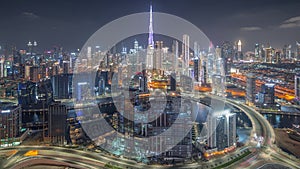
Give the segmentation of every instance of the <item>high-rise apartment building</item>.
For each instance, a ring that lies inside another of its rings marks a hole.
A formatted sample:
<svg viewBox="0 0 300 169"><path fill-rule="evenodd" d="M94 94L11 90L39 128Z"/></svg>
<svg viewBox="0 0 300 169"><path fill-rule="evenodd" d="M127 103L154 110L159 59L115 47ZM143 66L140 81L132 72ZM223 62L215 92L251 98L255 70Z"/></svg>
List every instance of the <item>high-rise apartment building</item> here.
<svg viewBox="0 0 300 169"><path fill-rule="evenodd" d="M16 141L15 139L20 136L21 124L21 107L8 102L0 102L0 147L4 144L9 145L13 144L14 141Z"/></svg>
<svg viewBox="0 0 300 169"><path fill-rule="evenodd" d="M259 96L258 101L261 106L265 107L274 105L275 101L275 84L269 83L265 84L264 83L261 87L261 90L258 95Z"/></svg>
<svg viewBox="0 0 300 169"><path fill-rule="evenodd" d="M49 138L51 143L58 144L64 144L66 136L66 131L67 125L66 127L67 121L67 110L66 106L61 104L62 103L54 103L48 106L48 138Z"/></svg>
<svg viewBox="0 0 300 169"><path fill-rule="evenodd" d="M254 73L251 73L247 74L246 92L246 104L251 105L253 105L255 101L256 84L256 77Z"/></svg>
<svg viewBox="0 0 300 169"><path fill-rule="evenodd" d="M208 138L207 142L208 146L212 149L223 150L228 147L235 146L237 141L236 138L236 114L227 112L222 113L217 115L213 114L208 116L207 123Z"/></svg>
<svg viewBox="0 0 300 169"><path fill-rule="evenodd" d="M254 52L255 56L255 60L257 61L261 60L261 54L260 45L259 44L255 44L255 48Z"/></svg>
<svg viewBox="0 0 300 169"><path fill-rule="evenodd" d="M296 74L298 75L295 75L295 97L298 101L300 98L300 74Z"/></svg>
<svg viewBox="0 0 300 169"><path fill-rule="evenodd" d="M39 67L37 66L33 66L31 67L30 68L30 79L31 81L37 83L35 82L39 82L40 77L39 76Z"/></svg>
<svg viewBox="0 0 300 169"><path fill-rule="evenodd" d="M182 50L184 62L184 64L183 68L188 69L189 67L190 53L189 46L190 48L189 40L190 42L189 37L189 35L185 35L187 34L183 35L183 39Z"/></svg>

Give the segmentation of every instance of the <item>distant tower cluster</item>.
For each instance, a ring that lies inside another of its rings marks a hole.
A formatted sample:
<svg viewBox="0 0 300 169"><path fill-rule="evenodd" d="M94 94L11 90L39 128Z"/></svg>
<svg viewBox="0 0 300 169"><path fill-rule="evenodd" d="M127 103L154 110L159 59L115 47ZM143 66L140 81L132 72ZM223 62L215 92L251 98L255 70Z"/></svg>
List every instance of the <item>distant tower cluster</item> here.
<svg viewBox="0 0 300 169"><path fill-rule="evenodd" d="M268 63L279 64L283 62L291 62L300 61L300 42L299 44L296 40L296 45L294 49L292 46L293 45L284 45L282 49L278 48L274 48L269 44L255 44L254 51L254 61Z"/></svg>

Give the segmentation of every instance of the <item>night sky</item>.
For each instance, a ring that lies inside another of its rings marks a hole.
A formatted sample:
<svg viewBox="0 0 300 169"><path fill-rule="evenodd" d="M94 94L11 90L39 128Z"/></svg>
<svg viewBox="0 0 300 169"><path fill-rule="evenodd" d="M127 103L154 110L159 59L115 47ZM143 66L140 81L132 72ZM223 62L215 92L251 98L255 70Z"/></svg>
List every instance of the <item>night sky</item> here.
<svg viewBox="0 0 300 169"><path fill-rule="evenodd" d="M150 1L144 0L59 0L44 1L43 0L1 0L0 5L0 46L15 45L19 48L25 48L28 41L37 40L41 49L50 48L55 45L60 45L67 49L72 49L81 48L86 40L103 25L120 17L130 14L149 11L149 7ZM179 16L191 22L201 29L212 41L214 45L218 45L225 41L236 41L240 38L244 45L244 51L249 50L253 50L255 43L269 43L273 47L278 48L282 48L284 44L291 44L295 46L296 40L300 41L300 0L250 0L252 1L241 0L237 1L233 0L229 1L211 0L204 1L200 0L152 0L153 8L154 12L163 12Z"/></svg>

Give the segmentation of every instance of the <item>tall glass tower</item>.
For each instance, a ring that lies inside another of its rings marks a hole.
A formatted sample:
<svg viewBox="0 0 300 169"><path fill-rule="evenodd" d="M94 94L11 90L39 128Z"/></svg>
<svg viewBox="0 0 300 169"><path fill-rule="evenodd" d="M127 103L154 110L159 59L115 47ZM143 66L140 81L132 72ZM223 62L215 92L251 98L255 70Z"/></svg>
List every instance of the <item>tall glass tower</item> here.
<svg viewBox="0 0 300 169"><path fill-rule="evenodd" d="M154 67L155 61L153 61L154 58L153 57L154 47L153 32L152 14L152 5L150 5L150 18L149 27L149 31L148 46L147 51L146 68L148 69L152 69Z"/></svg>
<svg viewBox="0 0 300 169"><path fill-rule="evenodd" d="M152 5L150 5L150 18L149 31L148 46L150 46L154 47L153 33L153 29L152 16Z"/></svg>

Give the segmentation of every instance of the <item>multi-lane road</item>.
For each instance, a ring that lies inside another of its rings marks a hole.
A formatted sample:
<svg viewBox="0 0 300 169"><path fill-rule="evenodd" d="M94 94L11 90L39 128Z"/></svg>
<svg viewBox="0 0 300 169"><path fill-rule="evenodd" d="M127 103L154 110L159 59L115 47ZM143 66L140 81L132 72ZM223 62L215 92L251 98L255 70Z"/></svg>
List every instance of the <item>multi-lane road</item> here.
<svg viewBox="0 0 300 169"><path fill-rule="evenodd" d="M1 164L4 165L0 168L15 169L25 168L27 166L43 164L54 166L62 166L76 168L86 168L84 169L91 168L89 169L104 168L105 164L110 164L114 166L118 166L122 168L145 168L146 165L142 163L137 166L137 162L123 158L119 158L108 154L85 151L70 148L45 146L21 146L16 147L19 151L7 159ZM25 156L26 152L30 151L35 149L38 153L37 155L29 156ZM2 150L12 150L16 148L8 148ZM37 162L36 160L41 160Z"/></svg>
<svg viewBox="0 0 300 169"><path fill-rule="evenodd" d="M275 134L273 129L269 122L258 112L252 108L236 101L227 99L226 102L238 108L244 112L250 119L253 124L253 132L255 132L257 136L262 136L263 138L263 143L258 153L259 158L257 158L251 162L250 168L257 168L257 164L262 164L266 162L282 163L283 164L292 168L300 168L300 160L283 152L276 146L275 141Z"/></svg>

